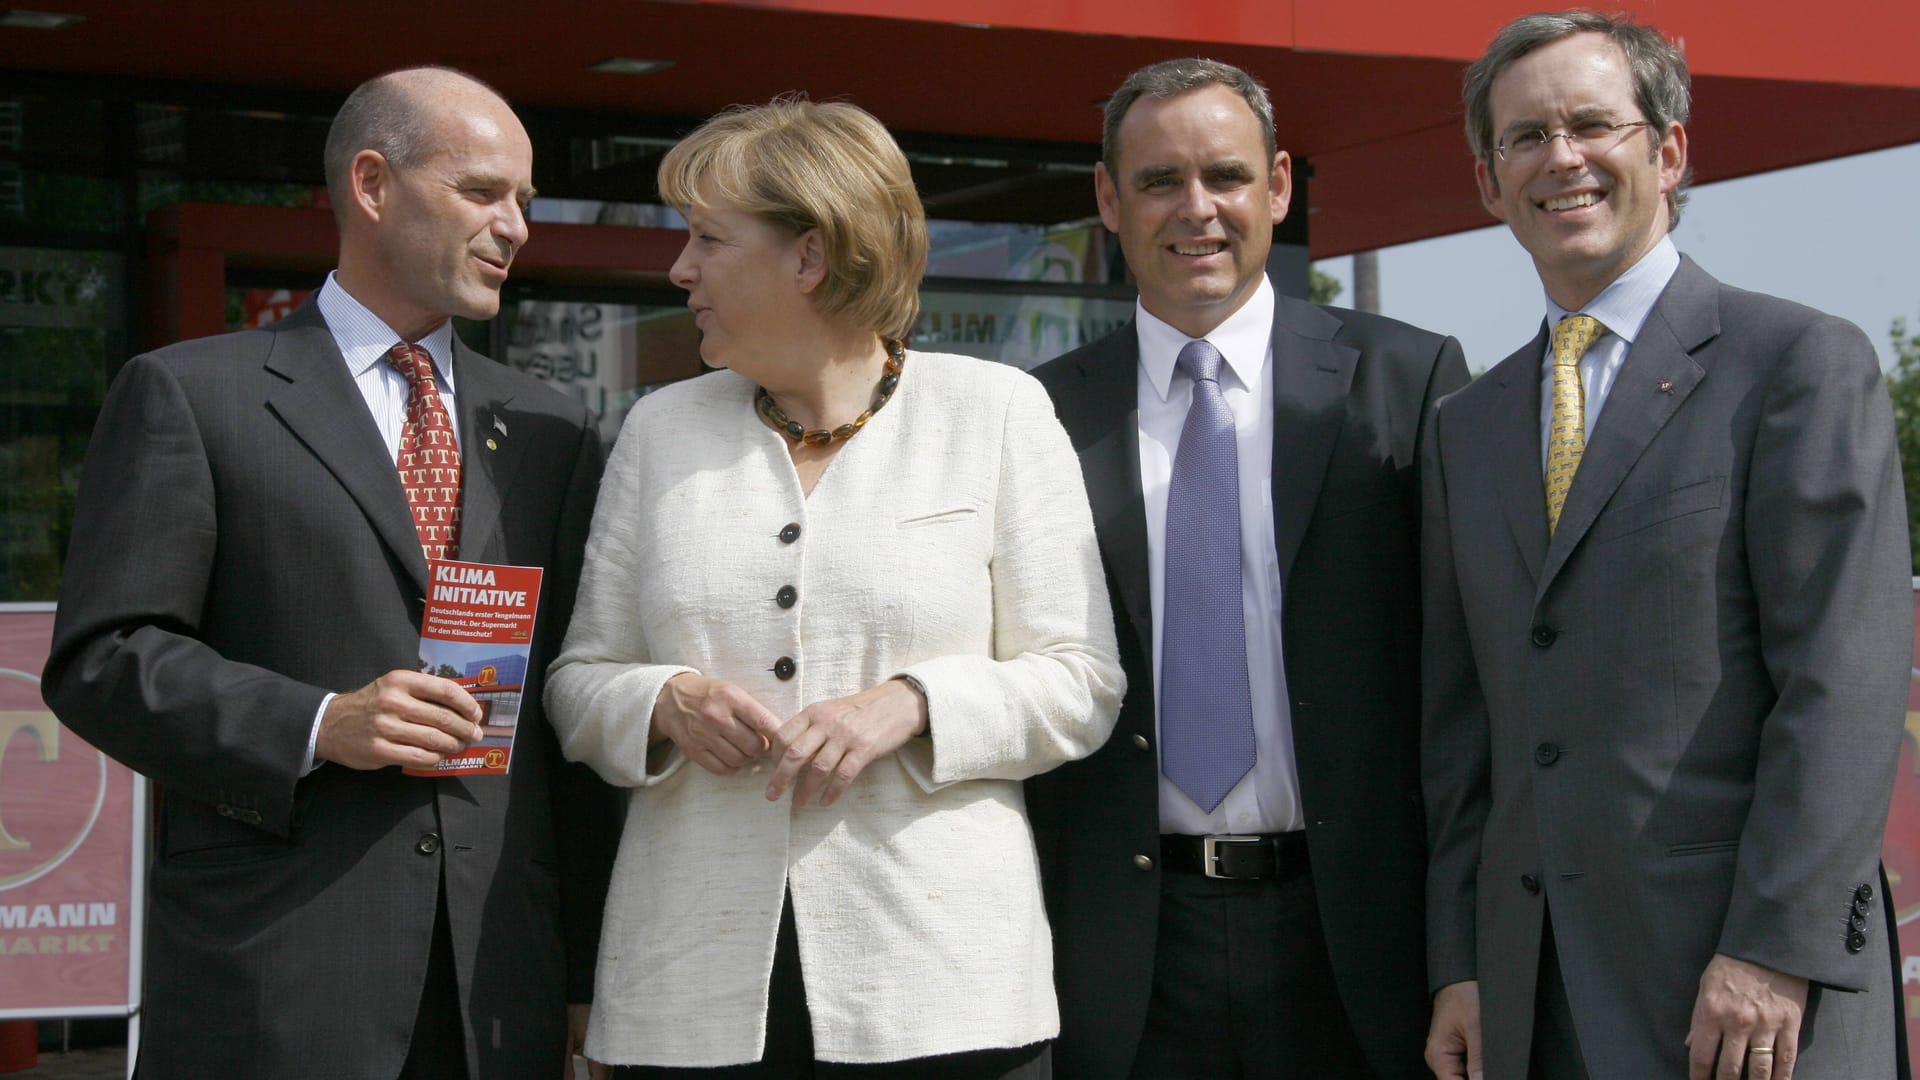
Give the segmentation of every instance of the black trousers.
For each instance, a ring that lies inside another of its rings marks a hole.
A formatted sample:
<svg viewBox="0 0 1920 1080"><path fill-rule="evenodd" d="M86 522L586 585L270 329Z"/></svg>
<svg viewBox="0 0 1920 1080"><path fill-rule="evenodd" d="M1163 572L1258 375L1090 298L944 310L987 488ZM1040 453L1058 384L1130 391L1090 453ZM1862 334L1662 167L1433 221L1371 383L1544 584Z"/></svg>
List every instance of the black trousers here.
<svg viewBox="0 0 1920 1080"><path fill-rule="evenodd" d="M1163 873L1153 989L1145 1029L1132 1069L1133 1080L1365 1080L1372 1077L1335 987L1309 868L1303 862L1271 880L1242 881L1211 879L1196 873L1170 870Z"/></svg>
<svg viewBox="0 0 1920 1080"><path fill-rule="evenodd" d="M1008 1049L989 1049L884 1063L856 1064L815 1061L810 1016L806 1003L790 897L782 911L770 984L766 1042L761 1061L749 1064L711 1068L624 1066L610 1071L616 1080L894 1080L1051 1080L1050 1044L1042 1043Z"/></svg>

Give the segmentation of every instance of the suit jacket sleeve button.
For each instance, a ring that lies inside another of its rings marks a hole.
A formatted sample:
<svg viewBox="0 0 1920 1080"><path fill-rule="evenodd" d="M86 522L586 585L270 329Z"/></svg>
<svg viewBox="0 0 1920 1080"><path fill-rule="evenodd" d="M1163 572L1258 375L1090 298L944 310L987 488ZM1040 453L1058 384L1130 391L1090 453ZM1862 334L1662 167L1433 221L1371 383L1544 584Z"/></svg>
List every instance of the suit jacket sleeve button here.
<svg viewBox="0 0 1920 1080"><path fill-rule="evenodd" d="M1133 862L1137 869L1144 871L1153 869L1153 861L1148 855L1142 854L1136 854L1133 858Z"/></svg>
<svg viewBox="0 0 1920 1080"><path fill-rule="evenodd" d="M1523 889L1530 895L1537 895L1540 889L1539 882L1533 875L1527 874L1523 874L1520 879Z"/></svg>
<svg viewBox="0 0 1920 1080"><path fill-rule="evenodd" d="M1862 931L1856 930L1849 933L1846 943L1847 950L1851 953L1858 953L1864 950L1867 942L1866 934Z"/></svg>
<svg viewBox="0 0 1920 1080"><path fill-rule="evenodd" d="M1855 912L1849 916L1849 926L1852 931L1864 931L1866 927L1866 918L1862 913Z"/></svg>
<svg viewBox="0 0 1920 1080"><path fill-rule="evenodd" d="M1863 883L1857 886L1854 895L1856 900L1864 902L1871 901L1874 895L1874 890L1871 884Z"/></svg>
<svg viewBox="0 0 1920 1080"><path fill-rule="evenodd" d="M1557 638L1557 631L1549 625L1541 624L1533 627L1530 637L1531 643L1537 647L1544 648L1551 646Z"/></svg>
<svg viewBox="0 0 1920 1080"><path fill-rule="evenodd" d="M234 807L227 803L221 803L216 806L216 811L219 816L226 818L232 818L236 816L236 811Z"/></svg>
<svg viewBox="0 0 1920 1080"><path fill-rule="evenodd" d="M414 846L418 853L424 855L432 855L440 849L440 839L437 834L430 832L419 837Z"/></svg>
<svg viewBox="0 0 1920 1080"><path fill-rule="evenodd" d="M1132 737L1133 745L1138 749L1143 751L1151 749L1151 743L1145 735L1136 733Z"/></svg>
<svg viewBox="0 0 1920 1080"><path fill-rule="evenodd" d="M1857 898L1851 904L1853 913L1862 916L1868 914L1871 909L1868 900Z"/></svg>

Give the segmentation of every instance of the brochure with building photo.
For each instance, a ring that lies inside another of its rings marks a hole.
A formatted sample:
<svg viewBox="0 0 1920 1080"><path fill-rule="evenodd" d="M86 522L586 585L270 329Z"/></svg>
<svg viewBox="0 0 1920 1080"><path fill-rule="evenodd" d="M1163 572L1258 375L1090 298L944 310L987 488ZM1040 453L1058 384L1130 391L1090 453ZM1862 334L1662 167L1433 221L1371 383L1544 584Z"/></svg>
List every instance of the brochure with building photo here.
<svg viewBox="0 0 1920 1080"><path fill-rule="evenodd" d="M528 667L543 570L539 568L429 559L429 585L419 650L420 670L452 680L468 692L481 706L483 738L464 752L443 758L435 767L404 770L415 776L502 775L509 771Z"/></svg>

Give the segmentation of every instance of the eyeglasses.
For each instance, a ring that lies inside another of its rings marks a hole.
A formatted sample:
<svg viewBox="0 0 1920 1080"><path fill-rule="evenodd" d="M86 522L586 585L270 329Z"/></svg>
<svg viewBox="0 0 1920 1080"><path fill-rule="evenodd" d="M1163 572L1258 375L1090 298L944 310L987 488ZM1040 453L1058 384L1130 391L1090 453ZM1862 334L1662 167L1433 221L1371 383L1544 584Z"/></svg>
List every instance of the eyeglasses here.
<svg viewBox="0 0 1920 1080"><path fill-rule="evenodd" d="M1619 123L1597 120L1588 120L1575 125L1568 130L1551 132L1538 128L1513 134L1494 148L1497 155L1504 161L1511 163L1530 162L1544 155L1555 139L1566 138L1570 148L1583 154L1596 149L1603 140L1630 129L1651 126L1651 121L1643 120Z"/></svg>

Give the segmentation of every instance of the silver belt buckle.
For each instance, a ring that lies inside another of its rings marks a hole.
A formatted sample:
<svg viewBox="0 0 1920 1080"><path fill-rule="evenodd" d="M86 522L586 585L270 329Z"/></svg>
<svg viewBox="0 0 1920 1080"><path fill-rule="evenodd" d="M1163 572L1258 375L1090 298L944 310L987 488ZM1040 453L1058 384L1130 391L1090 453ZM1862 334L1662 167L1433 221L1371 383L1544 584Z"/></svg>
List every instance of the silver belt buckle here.
<svg viewBox="0 0 1920 1080"><path fill-rule="evenodd" d="M1235 876L1220 873L1218 869L1219 853L1219 844L1258 844L1262 839L1258 836L1217 834L1203 836L1203 872L1206 877L1229 880L1241 880Z"/></svg>

